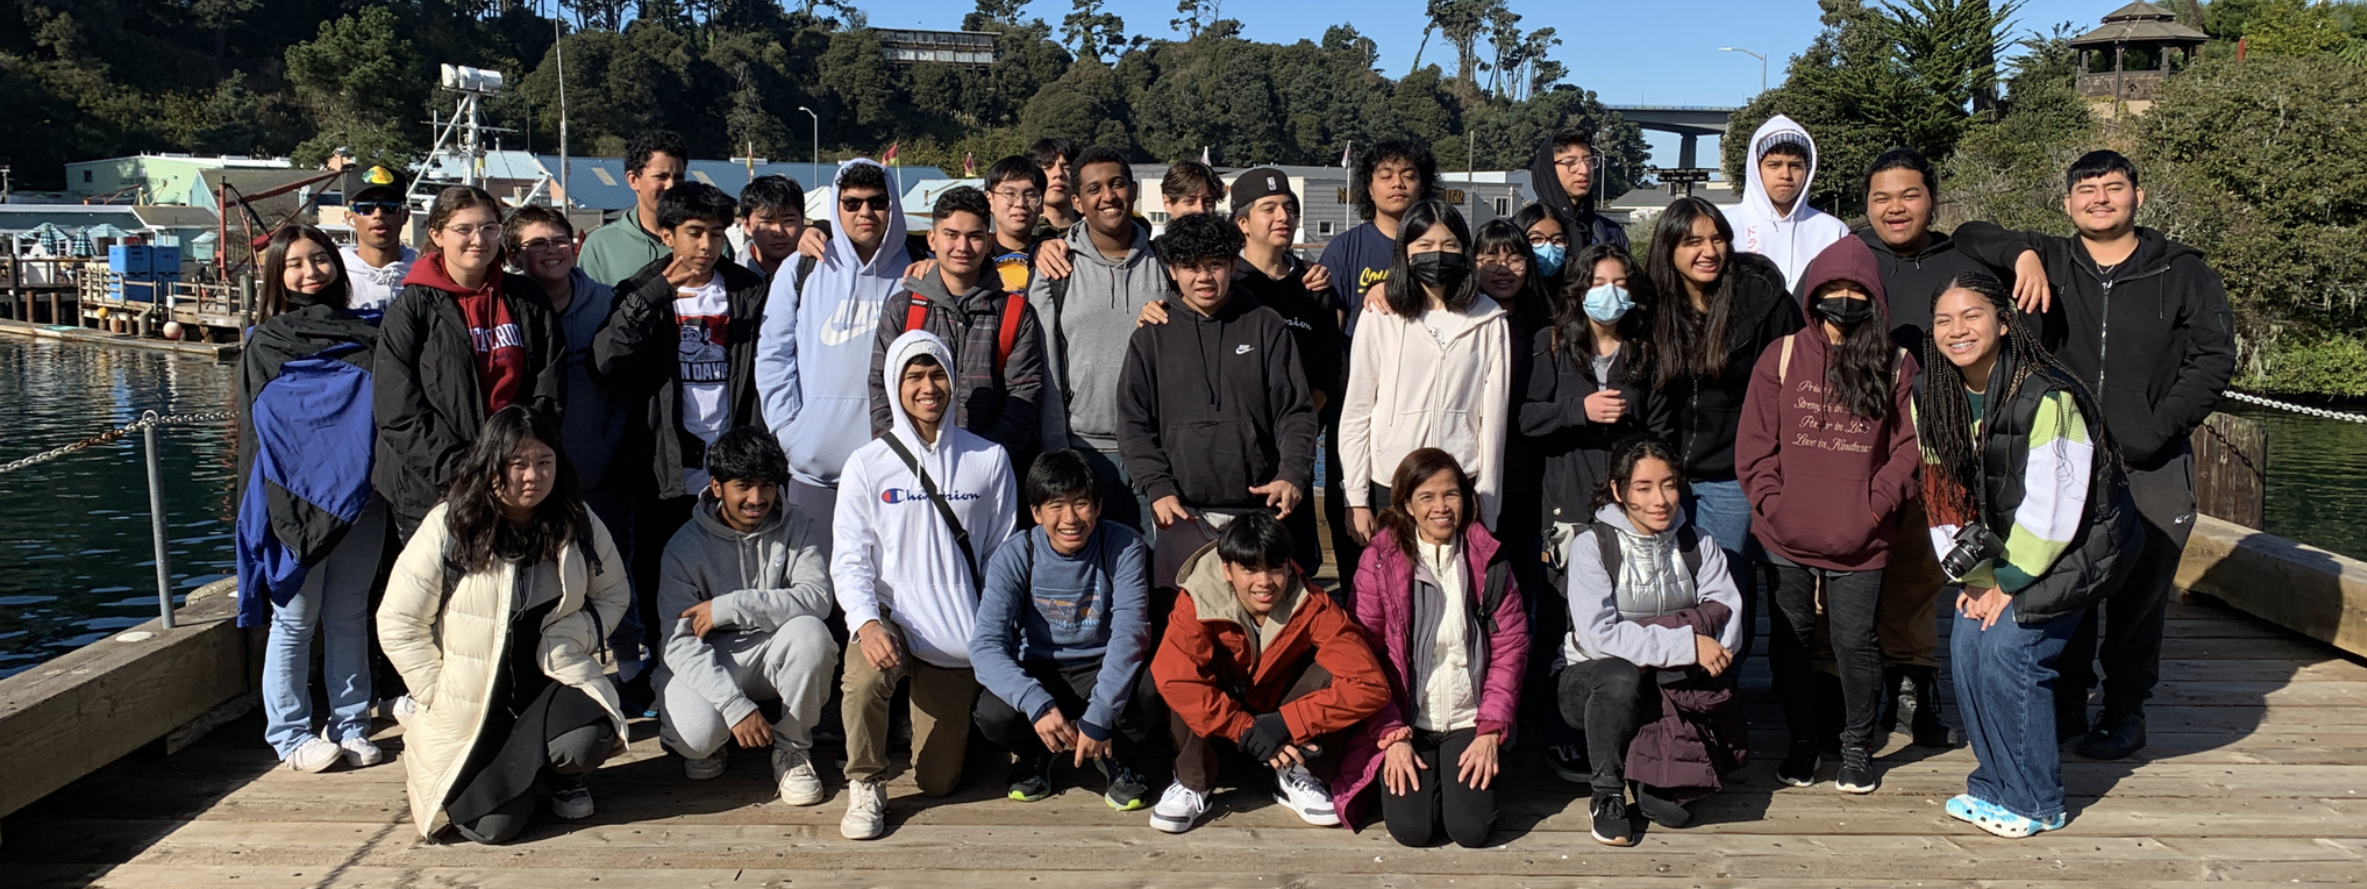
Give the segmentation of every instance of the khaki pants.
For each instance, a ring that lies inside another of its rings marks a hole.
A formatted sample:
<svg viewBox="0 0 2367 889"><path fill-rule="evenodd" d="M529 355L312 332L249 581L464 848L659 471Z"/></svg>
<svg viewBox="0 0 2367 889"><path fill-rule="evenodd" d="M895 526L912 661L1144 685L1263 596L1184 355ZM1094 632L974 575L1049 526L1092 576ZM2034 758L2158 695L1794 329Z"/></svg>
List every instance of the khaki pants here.
<svg viewBox="0 0 2367 889"><path fill-rule="evenodd" d="M1901 507L1898 531L1891 548L1880 594L1877 634L1885 668L1910 667L1937 668L1937 608L1945 581L1932 546L1927 517L1920 497L1912 497Z"/></svg>
<svg viewBox="0 0 2367 889"><path fill-rule="evenodd" d="M850 781L878 782L889 767L886 754L891 698L898 683L910 679L913 770L918 787L924 796L941 797L957 788L972 720L972 709L979 687L970 668L947 668L920 661L902 643L902 629L883 619L882 623L898 640L904 654L898 667L882 673L864 655L859 642L850 640L844 661L842 716L849 760L844 773Z"/></svg>

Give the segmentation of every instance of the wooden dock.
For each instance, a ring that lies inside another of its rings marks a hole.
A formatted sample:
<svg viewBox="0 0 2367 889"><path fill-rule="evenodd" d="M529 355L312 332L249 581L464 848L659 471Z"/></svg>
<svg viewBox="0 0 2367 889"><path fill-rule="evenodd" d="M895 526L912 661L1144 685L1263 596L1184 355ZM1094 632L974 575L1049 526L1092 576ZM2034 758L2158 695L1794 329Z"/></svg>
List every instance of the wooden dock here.
<svg viewBox="0 0 2367 889"><path fill-rule="evenodd" d="M1376 824L1359 833L1303 825L1256 787L1223 790L1210 820L1180 837L1152 831L1142 813L1114 814L1098 800L1096 777L1035 805L1002 800L1002 767L974 746L967 783L953 799L921 804L907 775L891 783L889 835L861 844L837 836L843 794L810 809L775 801L764 755L740 752L723 779L693 784L656 742L654 721L636 721L631 752L594 776L598 815L581 823L542 823L508 847L422 843L407 817L398 729L383 726L390 762L370 769L303 775L278 769L252 714L169 759L153 749L127 757L8 817L0 831L0 884L18 887L484 887L527 887L882 886L946 888L985 886L1618 887L2177 887L2227 883L2367 883L2367 666L2325 645L2207 601L2172 607L2162 685L2151 709L2151 745L2136 763L2087 762L2065 755L2073 814L2067 830L2020 841L1998 840L1943 815L1974 761L1967 750L1930 751L1891 743L1878 758L1884 785L1869 797L1781 786L1771 774L1784 742L1762 657L1747 664L1755 759L1730 789L1703 804L1696 826L1649 830L1636 848L1611 849L1592 842L1582 789L1553 778L1532 738L1510 755L1495 845L1481 850L1399 848ZM833 793L841 791L836 744L825 743L818 757Z"/></svg>

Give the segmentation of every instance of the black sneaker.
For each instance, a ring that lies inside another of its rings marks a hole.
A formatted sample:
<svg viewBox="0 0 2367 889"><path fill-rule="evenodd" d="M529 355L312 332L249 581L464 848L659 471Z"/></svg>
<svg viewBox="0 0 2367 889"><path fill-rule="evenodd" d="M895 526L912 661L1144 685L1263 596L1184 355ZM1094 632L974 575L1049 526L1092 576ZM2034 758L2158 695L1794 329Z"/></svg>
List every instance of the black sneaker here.
<svg viewBox="0 0 2367 889"><path fill-rule="evenodd" d="M1606 845L1617 846L1632 846L1634 842L1634 831L1624 799L1617 795L1595 795L1591 806L1592 818L1592 835L1595 840Z"/></svg>
<svg viewBox="0 0 2367 889"><path fill-rule="evenodd" d="M1656 825L1667 828L1681 828L1691 821L1692 812L1684 805L1658 788L1641 784L1634 784L1637 807L1646 818Z"/></svg>
<svg viewBox="0 0 2367 889"><path fill-rule="evenodd" d="M2107 714L2092 731L2087 732L2074 749L2075 753L2085 758L2097 760L2118 760L2127 758L2143 748L2147 742L2143 717Z"/></svg>
<svg viewBox="0 0 2367 889"><path fill-rule="evenodd" d="M1549 760L1553 771L1561 780L1577 784L1588 784L1591 780L1591 766L1590 759L1583 745L1559 745L1548 748Z"/></svg>
<svg viewBox="0 0 2367 889"><path fill-rule="evenodd" d="M1907 673L1905 688L1910 689L1915 705L1910 713L1902 709L1901 718L1911 728L1912 742L1915 746L1946 748L1956 746L1958 740L1956 731L1941 718L1942 704L1935 668L1918 668Z"/></svg>
<svg viewBox="0 0 2367 889"><path fill-rule="evenodd" d="M2058 744L2064 743L2080 738L2089 732L2089 723L2084 704L2068 708L2057 707L2056 716L2056 732Z"/></svg>
<svg viewBox="0 0 2367 889"><path fill-rule="evenodd" d="M1798 787L1808 787L1817 783L1816 776L1821 766L1821 756L1818 742L1811 740L1795 740L1790 746L1788 753L1778 766L1777 777L1785 784Z"/></svg>
<svg viewBox="0 0 2367 889"><path fill-rule="evenodd" d="M1879 786L1879 780L1871 763L1872 752L1869 748L1852 746L1844 749L1841 759L1841 764L1835 778L1836 787L1844 793L1864 794L1873 792Z"/></svg>
<svg viewBox="0 0 2367 889"><path fill-rule="evenodd" d="M1097 765L1106 779L1105 803L1117 811L1133 811L1145 807L1148 790L1145 780L1124 763L1110 757L1097 760Z"/></svg>
<svg viewBox="0 0 2367 889"><path fill-rule="evenodd" d="M1007 795L1010 799L1023 802L1034 802L1043 800L1051 794L1050 770L1051 760L1049 754L1040 756L1020 755L1013 762L1008 779L1009 789Z"/></svg>

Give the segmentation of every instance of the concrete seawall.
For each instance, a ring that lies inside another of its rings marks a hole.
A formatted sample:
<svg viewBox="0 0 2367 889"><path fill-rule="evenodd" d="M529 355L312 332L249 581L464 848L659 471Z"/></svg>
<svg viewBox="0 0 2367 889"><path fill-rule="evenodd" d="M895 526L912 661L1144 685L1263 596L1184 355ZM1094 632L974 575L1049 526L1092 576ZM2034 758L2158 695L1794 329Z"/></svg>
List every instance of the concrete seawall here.
<svg viewBox="0 0 2367 889"><path fill-rule="evenodd" d="M2199 516L2176 579L2179 588L2219 599L2234 607L2355 655L2367 656L2367 563L2345 556L2206 516Z"/></svg>

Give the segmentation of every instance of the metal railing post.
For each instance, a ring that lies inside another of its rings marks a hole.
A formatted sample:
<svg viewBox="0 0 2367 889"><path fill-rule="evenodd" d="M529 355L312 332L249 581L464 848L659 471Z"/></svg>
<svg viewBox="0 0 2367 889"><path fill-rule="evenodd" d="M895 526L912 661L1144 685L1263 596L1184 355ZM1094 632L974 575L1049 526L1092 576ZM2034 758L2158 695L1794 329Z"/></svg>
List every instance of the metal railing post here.
<svg viewBox="0 0 2367 889"><path fill-rule="evenodd" d="M161 474L155 425L159 415L154 410L143 413L143 429L156 570L156 579L162 627L167 630L175 629L176 624L171 592L170 568L163 500L161 490Z"/></svg>

